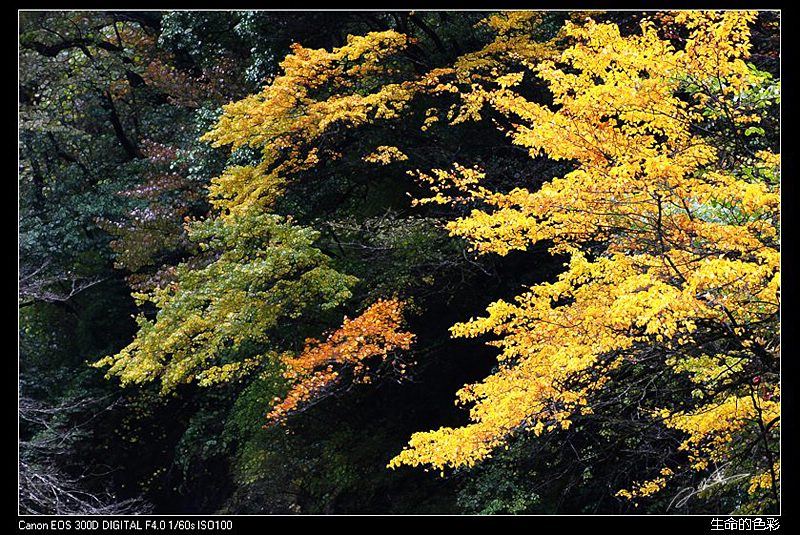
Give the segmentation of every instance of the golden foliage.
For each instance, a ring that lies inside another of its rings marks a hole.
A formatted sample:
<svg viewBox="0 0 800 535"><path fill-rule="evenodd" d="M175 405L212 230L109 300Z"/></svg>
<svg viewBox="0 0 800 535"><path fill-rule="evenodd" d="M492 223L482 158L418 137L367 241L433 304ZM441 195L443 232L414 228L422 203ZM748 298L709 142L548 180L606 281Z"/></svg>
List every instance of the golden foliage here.
<svg viewBox="0 0 800 535"><path fill-rule="evenodd" d="M309 49L296 44L281 64L284 73L271 81L261 92L224 106L222 115L215 126L201 138L215 146L230 145L232 150L246 146L261 150L263 154L262 162L256 167L232 168L212 182L211 197L216 207L226 212L243 211L254 205L269 207L281 185L296 175L315 166L321 157L335 159L338 155L333 151L321 154L316 142L326 133L338 125L349 128L373 121L397 118L415 92L412 82L387 83L386 80L401 74L400 67L391 59L407 45L407 37L392 30L348 37L347 44L330 52L323 49Z"/></svg>
<svg viewBox="0 0 800 535"><path fill-rule="evenodd" d="M374 151L363 158L363 160L369 163L374 163L380 165L387 165L393 162L396 162L408 160L408 156L404 154L401 150L393 146L378 146Z"/></svg>
<svg viewBox="0 0 800 535"><path fill-rule="evenodd" d="M486 458L514 432L523 429L538 433L570 426L576 414L591 413L590 396L605 385L615 369L650 347L663 348L675 373L690 372L704 401L696 411L662 413L666 424L689 435L682 447L691 452L695 470L727 455L732 434L756 421L775 423L779 407L777 390L766 400L723 388L725 373L714 373L729 363L775 359L780 286L778 155L740 153L734 166L723 156L716 138L699 126L710 118L726 122L735 131L759 118L744 96L764 81L745 62L749 50L748 31L754 12L683 12L674 18L690 32L682 50L661 38L652 22L644 21L638 34L623 36L615 24L567 22L563 35L571 44L556 57L528 64L553 94L553 106L531 102L515 91L523 75L507 73L496 79L496 88L474 86L473 102L487 103L516 123L510 138L533 156L575 162L574 170L551 180L535 193L520 187L504 194L485 188L483 171L461 166L419 174L435 194L418 202L479 204L470 214L448 224L452 234L465 237L478 252L502 254L548 240L552 251L572 258L556 282L536 285L510 303L501 300L487 307L488 316L453 326L453 336L474 337L490 333L500 338L491 343L501 348L498 370L479 383L465 386L457 394L458 404L471 404L469 425L413 434L407 447L388 466L428 464L436 468L470 466ZM710 330L729 339L731 352L696 356ZM666 486L666 474L618 494L627 497L651 495ZM477 105L464 113L477 119Z"/></svg>

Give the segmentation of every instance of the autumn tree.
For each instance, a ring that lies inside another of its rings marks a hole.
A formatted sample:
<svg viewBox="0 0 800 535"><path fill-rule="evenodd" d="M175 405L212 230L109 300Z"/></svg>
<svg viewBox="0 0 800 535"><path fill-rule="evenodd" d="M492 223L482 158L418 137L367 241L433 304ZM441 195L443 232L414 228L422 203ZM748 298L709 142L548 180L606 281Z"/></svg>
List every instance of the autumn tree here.
<svg viewBox="0 0 800 535"><path fill-rule="evenodd" d="M553 60L531 61L530 66L553 94L552 105L529 101L514 89L526 76L520 72L496 90L480 92L483 100L513 119L512 141L536 155L575 162L574 169L533 192L521 186L505 193L486 189L482 171L459 166L424 176L437 194L431 201L477 203L471 213L448 224L451 233L467 238L478 252L501 254L547 240L552 252L570 256L565 270L555 282L535 285L511 302L497 301L488 308L488 316L453 326L454 336L499 335L499 370L479 383L465 386L458 394L459 404L472 404L470 425L415 434L407 447L390 465L471 466L489 457L513 433L525 430L538 434L571 427L576 418L592 416L594 395L624 377L624 370L643 360L657 362L658 373L687 374L693 384L690 396L643 407L653 419L682 432L684 459L617 493L631 500L659 492L678 470L714 471L743 462L752 477L743 483L753 498L744 510L775 509L778 496L777 442L780 414L778 313L780 296L778 156L762 144L747 139L762 133L758 124L779 96L771 77L747 64L748 35L755 13L682 12L674 16L666 26L684 28L689 36L678 46L660 35L656 23L643 20L639 33L623 36L615 24L567 23L564 36L572 43Z"/></svg>
<svg viewBox="0 0 800 535"><path fill-rule="evenodd" d="M189 235L205 253L177 267L171 281L139 297L152 302L158 310L154 320L140 316L138 337L121 352L98 361L95 366L108 368L108 376L119 376L124 384L160 380L164 393L178 385L195 381L204 386L225 382L279 367L288 367L286 379L297 380L284 403L273 411L274 416L290 411L313 394L336 382L339 375L329 365L352 367L358 376L366 359L410 347L410 334L400 332L399 303L380 300L331 335L330 346L306 347L296 358L283 355L293 347L288 325L301 332L324 319L325 313L347 302L358 279L335 270L329 257L313 245L319 233L296 225L290 219L271 213L288 184L318 163L320 158L336 159L337 153L321 151L320 137L336 125L357 126L367 121L395 118L412 94L400 84L384 83L397 69L385 61L405 46L405 36L389 31L349 39L347 45L329 52L296 46L282 64L284 72L259 94L225 106L217 125L203 138L217 145L230 145L233 152L249 146L262 152L257 165L231 165L210 183L210 200L218 215L189 225ZM342 94L328 94L330 87L337 88Z"/></svg>

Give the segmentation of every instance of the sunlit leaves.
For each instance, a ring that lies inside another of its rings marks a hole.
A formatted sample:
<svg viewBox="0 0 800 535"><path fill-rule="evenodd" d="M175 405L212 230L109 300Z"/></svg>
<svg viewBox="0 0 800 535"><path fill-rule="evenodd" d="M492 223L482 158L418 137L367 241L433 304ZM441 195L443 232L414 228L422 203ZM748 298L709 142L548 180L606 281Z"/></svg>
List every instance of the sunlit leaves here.
<svg viewBox="0 0 800 535"><path fill-rule="evenodd" d="M399 374L404 374L406 365L402 362L385 362L396 352L409 349L414 338L413 334L401 330L403 302L395 300L379 300L354 319L345 318L341 326L329 334L324 342L308 339L304 349L298 356L286 356L283 360L286 370L283 375L293 383L284 399L279 398L266 418L272 423L282 420L292 413L303 409L305 405L330 393L343 380L343 374L351 375L351 381L370 382L369 368L370 360L376 359L395 368Z"/></svg>
<svg viewBox="0 0 800 535"><path fill-rule="evenodd" d="M170 391L180 384L197 380L204 385L235 379L257 367L260 360L276 359L272 334L286 322L317 315L342 303L351 296L350 288L355 282L354 278L340 273L329 266L329 258L312 245L318 234L310 229L295 226L278 215L249 213L235 218L233 222L213 219L192 227L191 236L210 257L203 267L184 264L178 267L174 282L140 298L151 302L159 309L154 321L142 315L138 319L140 330L135 340L118 354L101 360L95 366L109 366L108 376L119 376L123 384L142 383L159 380L163 391Z"/></svg>
<svg viewBox="0 0 800 535"><path fill-rule="evenodd" d="M458 394L458 402L471 405L469 425L413 434L408 446L389 466L429 464L437 468L471 466L487 457L515 431L530 430L536 434L570 426L575 414L591 414L592 393L603 388L619 368L654 350L673 355L663 364L676 373L688 373L698 385L694 411L663 409L664 424L690 435L681 448L690 452L690 469L703 470L734 455L743 440L764 437L761 454L746 453L756 465L772 462L768 442L777 424L778 394L763 382L776 380L780 270L778 242L779 190L770 173L777 172L778 156L767 151L756 156L729 140L757 121L765 106L741 104L771 81L746 64L749 29L754 13L683 12L674 19L690 33L680 49L660 37L656 24L644 20L638 33L623 35L615 24L566 22L564 35L571 43L557 57L528 64L551 91L553 105L529 100L516 91L522 77L511 73L497 78L497 88L476 88L482 100L515 122L510 138L533 155L574 162L575 169L533 191L521 188L497 193L486 187L483 171L461 167L418 174L435 194L421 203L472 204L473 211L447 225L452 234L465 237L479 253L504 254L548 239L552 251L572 256L557 282L536 285L513 302L497 301L488 307L488 315L453 327L454 336L469 337L493 334L501 351L497 371L479 383L465 386ZM617 494L629 498L653 495L665 487L672 473L665 472ZM760 393L748 392L748 377L758 369ZM708 107L715 109L716 131L707 131Z"/></svg>
<svg viewBox="0 0 800 535"><path fill-rule="evenodd" d="M397 118L414 94L413 84L407 82L391 83L402 71L392 60L407 44L406 36L393 31L371 33L365 36L350 36L346 45L330 52L323 49L308 49L296 44L282 63L283 74L271 81L262 92L225 106L217 125L203 137L216 146L229 145L234 149L246 146L262 150L263 156L259 169L230 170L212 182L212 199L224 211L246 210L249 206L259 203L264 195L269 196L276 186L315 166L321 157L336 159L340 155L320 150L319 138L337 126L354 127L374 121Z"/></svg>

